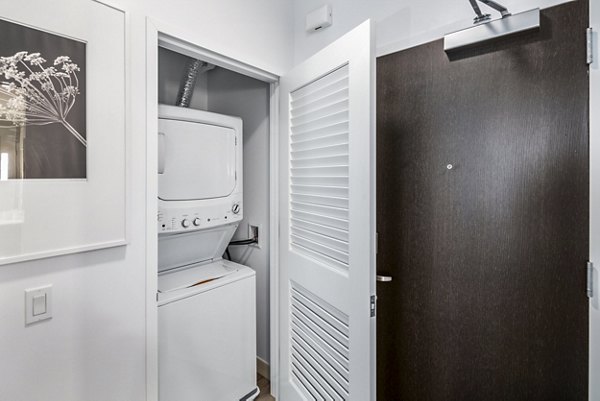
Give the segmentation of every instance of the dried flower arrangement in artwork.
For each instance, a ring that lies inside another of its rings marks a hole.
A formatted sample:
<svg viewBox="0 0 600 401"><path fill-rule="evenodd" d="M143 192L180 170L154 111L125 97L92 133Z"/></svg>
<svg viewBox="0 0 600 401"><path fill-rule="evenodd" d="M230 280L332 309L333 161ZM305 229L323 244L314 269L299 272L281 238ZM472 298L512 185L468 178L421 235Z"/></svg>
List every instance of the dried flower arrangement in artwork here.
<svg viewBox="0 0 600 401"><path fill-rule="evenodd" d="M0 103L0 119L11 122L16 125L44 125L56 123L61 124L85 146L87 146L86 139L70 125L67 119L79 93L79 81L76 73L81 69L67 56L60 56L55 59L52 65L46 65L47 61L38 53L29 53L25 51L21 51L10 57L0 57L0 76L4 76L5 81L0 85L0 91L8 96L9 100L4 104Z"/></svg>
<svg viewBox="0 0 600 401"><path fill-rule="evenodd" d="M88 142L87 131L86 50L87 44L83 41L37 29L10 21L0 19L0 94L0 160L0 178L6 179L75 178L87 178L87 154Z"/></svg>

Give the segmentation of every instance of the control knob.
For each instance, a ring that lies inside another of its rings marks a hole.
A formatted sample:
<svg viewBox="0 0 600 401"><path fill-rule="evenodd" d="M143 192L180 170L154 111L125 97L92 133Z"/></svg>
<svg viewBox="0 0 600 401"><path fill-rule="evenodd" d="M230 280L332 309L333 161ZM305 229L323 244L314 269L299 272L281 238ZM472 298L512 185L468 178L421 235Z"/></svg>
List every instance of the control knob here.
<svg viewBox="0 0 600 401"><path fill-rule="evenodd" d="M193 225L197 227L200 226L201 222L200 218L195 218L193 221Z"/></svg>
<svg viewBox="0 0 600 401"><path fill-rule="evenodd" d="M183 219L181 222L181 224L183 228L187 228L190 227L190 223L188 219Z"/></svg>
<svg viewBox="0 0 600 401"><path fill-rule="evenodd" d="M239 214L240 210L240 206L239 203L234 203L232 207L232 212L235 214Z"/></svg>

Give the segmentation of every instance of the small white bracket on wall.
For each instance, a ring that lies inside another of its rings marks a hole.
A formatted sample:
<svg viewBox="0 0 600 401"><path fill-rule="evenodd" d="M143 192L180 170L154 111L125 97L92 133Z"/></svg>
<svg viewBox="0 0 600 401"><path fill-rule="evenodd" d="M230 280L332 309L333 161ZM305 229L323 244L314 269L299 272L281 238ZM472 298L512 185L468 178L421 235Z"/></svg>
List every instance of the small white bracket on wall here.
<svg viewBox="0 0 600 401"><path fill-rule="evenodd" d="M587 295L590 299L594 297L594 290L593 286L594 266L592 262L588 261L587 264L587 286L586 291L587 289Z"/></svg>
<svg viewBox="0 0 600 401"><path fill-rule="evenodd" d="M594 40L593 42L594 35L593 28L589 27L586 31L586 60L588 65L589 65L593 64L594 60Z"/></svg>
<svg viewBox="0 0 600 401"><path fill-rule="evenodd" d="M307 14L306 19L306 32L314 32L330 26L332 25L332 7L329 5L325 5Z"/></svg>

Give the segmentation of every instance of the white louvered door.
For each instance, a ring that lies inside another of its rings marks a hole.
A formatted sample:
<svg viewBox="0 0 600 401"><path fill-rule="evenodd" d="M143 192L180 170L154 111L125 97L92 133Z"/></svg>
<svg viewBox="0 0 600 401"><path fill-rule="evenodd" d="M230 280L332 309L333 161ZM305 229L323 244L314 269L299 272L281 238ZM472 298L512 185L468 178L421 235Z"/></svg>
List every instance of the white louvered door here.
<svg viewBox="0 0 600 401"><path fill-rule="evenodd" d="M371 316L371 300L375 287L375 215L374 60L371 23L367 21L296 68L281 80L280 196L280 305L279 322L280 344L280 401L312 400L343 401L366 401L375 399L375 318Z"/></svg>

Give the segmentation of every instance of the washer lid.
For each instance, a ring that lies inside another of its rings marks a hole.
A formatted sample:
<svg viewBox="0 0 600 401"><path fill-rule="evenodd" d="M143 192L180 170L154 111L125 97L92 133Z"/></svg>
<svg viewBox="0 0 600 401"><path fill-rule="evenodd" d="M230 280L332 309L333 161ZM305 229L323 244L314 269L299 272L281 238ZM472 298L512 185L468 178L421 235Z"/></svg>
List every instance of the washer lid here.
<svg viewBox="0 0 600 401"><path fill-rule="evenodd" d="M198 287L209 283L245 269L246 267L235 263L223 260L218 261L205 264L197 264L173 270L160 274L158 278L158 291L161 293L167 293L194 287Z"/></svg>
<svg viewBox="0 0 600 401"><path fill-rule="evenodd" d="M256 272L250 268L227 260L221 260L215 262L193 265L161 273L158 277L158 290L157 299L159 307L214 291L236 282L243 281L250 283L254 287Z"/></svg>

